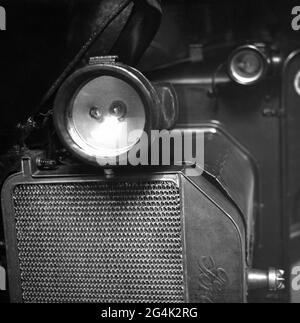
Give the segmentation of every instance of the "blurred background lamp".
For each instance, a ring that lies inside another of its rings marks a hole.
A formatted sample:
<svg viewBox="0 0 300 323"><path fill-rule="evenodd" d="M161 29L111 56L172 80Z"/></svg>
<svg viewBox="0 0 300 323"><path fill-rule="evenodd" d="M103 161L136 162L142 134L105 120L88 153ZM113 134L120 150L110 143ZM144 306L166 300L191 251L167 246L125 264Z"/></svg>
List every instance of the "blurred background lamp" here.
<svg viewBox="0 0 300 323"><path fill-rule="evenodd" d="M231 79L236 82L242 85L247 85L254 84L260 81L265 76L268 66L268 60L263 51L258 47L251 45L248 45L237 48L230 57L228 65L228 72Z"/></svg>

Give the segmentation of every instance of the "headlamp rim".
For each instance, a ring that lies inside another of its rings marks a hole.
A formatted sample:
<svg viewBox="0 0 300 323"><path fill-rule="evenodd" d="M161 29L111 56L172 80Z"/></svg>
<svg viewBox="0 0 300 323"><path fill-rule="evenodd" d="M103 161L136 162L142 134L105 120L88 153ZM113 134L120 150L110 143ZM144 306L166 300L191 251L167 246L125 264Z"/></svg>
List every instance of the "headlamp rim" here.
<svg viewBox="0 0 300 323"><path fill-rule="evenodd" d="M68 129L69 120L68 115L74 99L78 93L87 83L96 78L102 76L111 76L116 77L124 81L133 87L139 95L144 105L146 118L144 130L146 134L150 134L150 130L158 128L159 122L159 117L158 119L160 108L160 100L158 94L153 86L142 73L133 68L123 64L118 63L110 64L104 64L90 65L80 68L68 77L57 93L54 103L54 108L53 119L57 134L62 143L73 155L81 160L90 164L99 166L99 160L103 166L106 163L110 163L110 159L90 155L74 141Z"/></svg>
<svg viewBox="0 0 300 323"><path fill-rule="evenodd" d="M243 45L236 48L230 55L228 59L227 68L228 74L231 80L241 85L246 85L244 86L256 84L261 81L266 75L268 70L269 64L269 60L267 55L264 50L265 46L261 47L256 45L250 44L248 45ZM262 64L262 70L255 77L249 78L249 80L248 81L246 77L239 77L235 75L238 74L234 72L233 66L233 62L236 55L246 50L251 51L257 54L259 57Z"/></svg>

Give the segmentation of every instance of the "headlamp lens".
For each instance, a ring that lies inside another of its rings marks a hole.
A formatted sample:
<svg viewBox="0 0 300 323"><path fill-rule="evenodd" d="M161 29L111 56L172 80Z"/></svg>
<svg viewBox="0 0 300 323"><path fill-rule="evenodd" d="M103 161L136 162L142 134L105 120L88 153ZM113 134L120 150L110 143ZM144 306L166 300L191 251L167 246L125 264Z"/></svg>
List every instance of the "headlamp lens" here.
<svg viewBox="0 0 300 323"><path fill-rule="evenodd" d="M132 148L142 136L145 125L146 117L141 98L134 88L124 81L115 77L107 76L101 76L90 81L81 88L76 95L70 107L68 117L68 127L70 135L76 144L84 150L97 157L114 157L123 154ZM135 135L133 139L130 133L134 131Z"/></svg>

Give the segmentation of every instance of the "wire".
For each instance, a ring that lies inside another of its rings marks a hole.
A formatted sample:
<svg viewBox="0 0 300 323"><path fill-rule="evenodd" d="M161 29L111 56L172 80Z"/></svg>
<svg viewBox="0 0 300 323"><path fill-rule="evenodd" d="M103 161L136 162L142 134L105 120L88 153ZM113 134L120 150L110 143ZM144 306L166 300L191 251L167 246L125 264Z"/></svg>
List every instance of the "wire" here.
<svg viewBox="0 0 300 323"><path fill-rule="evenodd" d="M219 74L224 67L225 64L223 63L221 63L216 69L212 76L211 90L210 95L213 96L217 96L217 85L216 80Z"/></svg>

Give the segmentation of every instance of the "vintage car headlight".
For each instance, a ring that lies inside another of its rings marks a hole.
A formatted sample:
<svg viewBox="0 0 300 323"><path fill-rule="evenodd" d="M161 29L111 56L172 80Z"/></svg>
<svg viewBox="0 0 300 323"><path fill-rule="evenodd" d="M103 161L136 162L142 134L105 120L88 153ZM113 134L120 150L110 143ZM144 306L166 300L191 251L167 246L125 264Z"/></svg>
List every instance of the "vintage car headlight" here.
<svg viewBox="0 0 300 323"><path fill-rule="evenodd" d="M125 65L109 61L90 65L80 69L68 78L59 91L55 100L54 121L57 132L64 145L76 156L88 162L100 165L113 164L127 158L127 154L139 141L144 134L148 135L151 130L164 129L164 118L167 114L171 119L175 119L175 112L164 113L165 106L162 97L162 91L158 91L140 72L133 68ZM169 103L169 110L176 106Z"/></svg>
<svg viewBox="0 0 300 323"><path fill-rule="evenodd" d="M228 66L228 72L231 79L236 82L242 85L248 85L256 83L262 79L265 75L267 71L269 65L267 56L265 55L263 50L259 47L251 45L247 45L237 48L232 54L229 59Z"/></svg>

